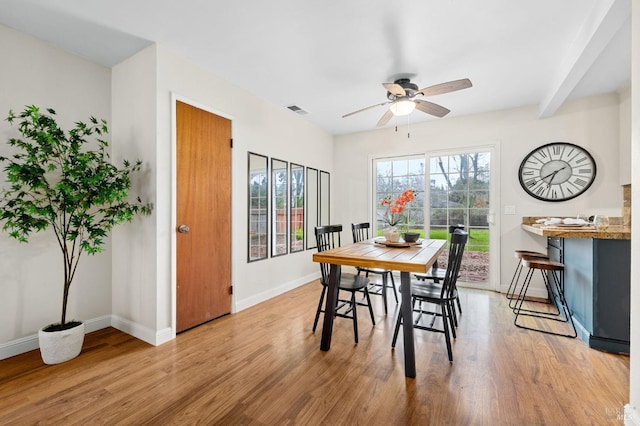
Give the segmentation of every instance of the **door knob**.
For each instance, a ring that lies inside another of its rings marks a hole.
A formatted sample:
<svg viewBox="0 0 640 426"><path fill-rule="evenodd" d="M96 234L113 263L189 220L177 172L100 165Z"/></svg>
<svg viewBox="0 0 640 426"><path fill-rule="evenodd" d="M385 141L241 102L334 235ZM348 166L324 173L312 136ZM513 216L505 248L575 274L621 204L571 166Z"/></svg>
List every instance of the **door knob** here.
<svg viewBox="0 0 640 426"><path fill-rule="evenodd" d="M178 232L185 234L188 234L190 230L189 226L185 225L180 225L178 228Z"/></svg>

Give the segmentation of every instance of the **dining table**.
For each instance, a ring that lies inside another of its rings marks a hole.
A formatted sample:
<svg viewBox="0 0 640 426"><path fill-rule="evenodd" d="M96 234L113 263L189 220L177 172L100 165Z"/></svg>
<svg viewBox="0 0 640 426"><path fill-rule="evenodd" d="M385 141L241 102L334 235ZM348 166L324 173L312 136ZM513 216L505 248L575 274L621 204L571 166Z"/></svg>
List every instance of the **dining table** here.
<svg viewBox="0 0 640 426"><path fill-rule="evenodd" d="M342 265L357 267L387 269L400 272L401 282L400 290L401 294L401 310L403 329L404 353L405 377L416 378L415 355L411 286L411 273L427 273L436 261L439 255L445 248L447 241L438 239L421 239L414 243L396 242L388 242L382 236L312 254L313 262L330 264L330 269L320 349L326 351L330 350L341 269Z"/></svg>

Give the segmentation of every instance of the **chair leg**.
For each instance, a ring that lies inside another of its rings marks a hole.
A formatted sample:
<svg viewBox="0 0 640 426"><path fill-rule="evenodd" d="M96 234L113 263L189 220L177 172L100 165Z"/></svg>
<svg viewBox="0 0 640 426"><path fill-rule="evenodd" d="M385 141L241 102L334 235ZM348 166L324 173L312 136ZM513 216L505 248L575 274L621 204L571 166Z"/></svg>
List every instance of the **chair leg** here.
<svg viewBox="0 0 640 426"><path fill-rule="evenodd" d="M448 356L450 362L453 362L451 337L456 338L455 327L453 321L453 312L455 311L455 307L452 301L450 302L443 302L438 305L441 311L441 313L443 328L440 332L444 332ZM395 325L391 348L395 348L400 328L402 324L402 317L401 312L399 312ZM412 311L420 312L417 321L420 321L420 317L422 314L422 308L420 300L419 310L415 311L415 304L416 300L414 298L413 302ZM433 321L428 327L423 329L435 331ZM433 319L435 320L435 315Z"/></svg>
<svg viewBox="0 0 640 426"><path fill-rule="evenodd" d="M456 330L457 323L454 319L455 315L455 308L453 305L453 301L446 303L445 304L447 312L446 317L445 319L444 312L443 310L443 323L446 319L447 320L449 321L451 333L453 338L455 339L457 338L455 328Z"/></svg>
<svg viewBox="0 0 640 426"><path fill-rule="evenodd" d="M320 299L318 305L316 313L312 331L315 333L320 314L322 311L322 304L323 304L327 286L323 286Z"/></svg>
<svg viewBox="0 0 640 426"><path fill-rule="evenodd" d="M453 300L449 301L449 308L451 313L452 321L452 327L458 327L458 322L457 315L455 307L455 302L456 301Z"/></svg>
<svg viewBox="0 0 640 426"><path fill-rule="evenodd" d="M533 277L535 270L530 268L526 275L521 289L516 301L516 305L520 302L519 307L517 309L519 311L525 312L529 313L522 315L534 316L538 316L537 314L543 315L542 319L551 316L561 316L560 310L554 293L549 282L545 272L541 269L540 271L544 284L548 294L549 300L548 304L552 304L556 310L556 312L539 311L532 309L527 309L521 308L526 295L526 291L523 292L525 283L527 284L527 289L528 289L530 282ZM515 304L512 309L514 313L517 313ZM510 307L513 300L512 298L509 303ZM546 302L538 302L542 304ZM524 299L520 301L520 298Z"/></svg>
<svg viewBox="0 0 640 426"><path fill-rule="evenodd" d="M558 313L549 313L532 310L521 309L523 302L530 284L530 279L524 281L522 295L519 295L516 306L513 311L516 313L514 320L514 325L520 328L541 332L547 334L573 338L577 337L577 332L563 294L560 290L559 281L555 272L552 272L553 282L549 283L547 277L543 273L543 278L548 290L554 285L559 295L559 302L563 307L565 314L564 320L557 302L555 299L555 295L553 295L553 302L554 306L558 311ZM555 332L523 325L517 322L520 315L535 317L552 321L565 322L571 325L573 330L573 334L561 333ZM551 289L552 294L555 292ZM528 313L520 313L522 312L530 312Z"/></svg>
<svg viewBox="0 0 640 426"><path fill-rule="evenodd" d="M523 268L521 260L518 260L518 263L515 270L509 287L506 296L507 299L513 299L517 288L517 284L519 280L522 269Z"/></svg>
<svg viewBox="0 0 640 426"><path fill-rule="evenodd" d="M357 308L355 292L351 292L351 304L353 324L354 334L355 343L358 344L358 336L357 315Z"/></svg>
<svg viewBox="0 0 640 426"><path fill-rule="evenodd" d="M387 302L387 273L383 273L382 276L382 295L385 315L387 315L388 311Z"/></svg>
<svg viewBox="0 0 640 426"><path fill-rule="evenodd" d="M515 295L509 301L509 306L515 314L521 309L524 299L525 294L526 296L526 291L525 287L528 287L528 284L533 276L534 269L530 269L526 272L525 277L517 297Z"/></svg>
<svg viewBox="0 0 640 426"><path fill-rule="evenodd" d="M375 320L370 297L368 290L365 286L364 291L365 295L369 312L370 314L371 320L373 325L375 326Z"/></svg>
<svg viewBox="0 0 640 426"><path fill-rule="evenodd" d="M518 296L516 296L517 287L523 267L519 262L512 278L512 283L509 288L507 294L507 299L509 299L509 307L513 310L517 304L517 300L520 296L524 287L524 283L527 281L529 273L532 271L530 270L527 271L523 282L518 293Z"/></svg>
<svg viewBox="0 0 640 426"><path fill-rule="evenodd" d="M399 331L401 325L402 315L401 317L401 312L398 313L397 321L396 321L394 333L392 341L392 348L395 348L396 343Z"/></svg>
<svg viewBox="0 0 640 426"><path fill-rule="evenodd" d="M443 314L442 318L443 322L445 319L449 321L450 329L453 333L453 337L456 338L455 334L455 330L458 326L455 309L455 303L452 299L451 301L445 302L447 309L446 315Z"/></svg>
<svg viewBox="0 0 640 426"><path fill-rule="evenodd" d="M396 303L397 304L399 303L395 282L393 276L393 274L390 270L388 273L391 279L392 287Z"/></svg>
<svg viewBox="0 0 640 426"><path fill-rule="evenodd" d="M443 327L445 336L445 340L448 354L449 362L453 362L452 350L450 338L449 327L447 319L443 317ZM441 307L443 315L445 315L446 303L443 305L441 305Z"/></svg>

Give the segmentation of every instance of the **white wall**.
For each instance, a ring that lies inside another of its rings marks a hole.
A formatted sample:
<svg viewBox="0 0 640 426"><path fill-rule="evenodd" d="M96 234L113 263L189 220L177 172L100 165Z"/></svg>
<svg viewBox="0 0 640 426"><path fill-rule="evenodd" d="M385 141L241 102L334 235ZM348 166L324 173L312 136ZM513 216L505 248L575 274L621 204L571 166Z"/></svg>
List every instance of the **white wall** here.
<svg viewBox="0 0 640 426"><path fill-rule="evenodd" d="M152 46L114 68L113 112L120 134L113 152L138 155L149 162L151 173L147 180L155 209L150 226L144 218L140 226L119 230L114 235L114 243L118 248L113 264L114 282L114 312L121 321L119 327L151 343L158 344L170 338L173 324L175 222L172 189L176 188L172 169L174 158L174 140L172 96L232 119L233 146L232 157L232 283L234 287L234 310L242 309L307 282L318 275L318 266L311 261L312 250L247 264L247 156L249 151L332 172L333 140L331 135L325 133L284 108L272 105L215 76L162 46ZM156 102L154 111L150 110L152 98Z"/></svg>
<svg viewBox="0 0 640 426"><path fill-rule="evenodd" d="M630 84L619 91L620 103L620 126L619 165L619 181L621 185L631 184L631 158L630 154L631 150L631 87Z"/></svg>
<svg viewBox="0 0 640 426"><path fill-rule="evenodd" d="M157 110L156 93L157 79L156 46L150 46L138 54L114 67L112 71L113 156L114 161L119 163L123 157L132 161L140 158L144 163L142 173L132 181L132 193L140 195L144 202L150 202L155 205L151 217L136 217L132 223L115 228L113 232L113 242L112 287L113 293L112 312L114 316L114 326L151 343L157 344L172 337L173 333L167 329L170 311L164 296L164 305L159 305L163 295L158 286L158 277L163 267L158 261L159 247L163 238L168 239L168 231L157 228L159 218L168 214L158 206L157 183L159 173L157 149Z"/></svg>
<svg viewBox="0 0 640 426"><path fill-rule="evenodd" d="M399 124L397 134L394 127L374 131L336 137L334 161L335 179L341 184L334 186L333 195L337 205L346 207L334 210L334 217L337 222L350 223L354 221L371 220L367 196L369 189L363 176L367 176L369 159L375 157L413 154L466 147L499 145L500 163L491 167L499 167L500 206L495 207L501 237L500 280L504 290L508 287L514 268L513 250L517 249L546 250L546 239L522 231L520 227L522 216L572 216L580 213L622 215L623 195L618 176L619 98L616 93L573 101L561 108L555 116L541 120L537 118L538 106L525 107L470 116L428 121L422 124L411 125L408 139L406 125ZM527 195L520 186L517 175L519 166L524 156L536 147L554 141L571 142L586 148L596 160L598 170L595 182L585 194L567 202L554 203L539 201ZM516 205L516 215L502 215L504 205Z"/></svg>
<svg viewBox="0 0 640 426"><path fill-rule="evenodd" d="M55 109L59 125L64 129L70 129L75 121L87 121L90 115L110 121L110 85L111 73L110 69L91 63L0 24L0 55L2 62L0 69L0 155L10 154L6 142L11 137L18 137L17 122L12 126L5 121L9 109L19 112L27 105L34 104L44 109L48 107ZM21 244L10 238L6 232L0 232L0 344L0 349L10 354L34 348L21 346L14 341L33 335L41 327L60 320L62 300L63 274L61 254L53 233L48 231L32 235L29 245ZM111 313L111 243L107 241L105 252L94 256L83 255L70 294L67 317L88 320L102 317ZM0 170L0 181L5 182L4 173Z"/></svg>

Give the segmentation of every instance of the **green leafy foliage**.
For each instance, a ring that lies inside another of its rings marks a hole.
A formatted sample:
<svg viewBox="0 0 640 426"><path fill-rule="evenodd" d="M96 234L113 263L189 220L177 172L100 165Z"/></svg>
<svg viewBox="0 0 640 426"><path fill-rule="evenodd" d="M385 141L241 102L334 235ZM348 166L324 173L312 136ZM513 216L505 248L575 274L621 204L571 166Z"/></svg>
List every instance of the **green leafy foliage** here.
<svg viewBox="0 0 640 426"><path fill-rule="evenodd" d="M20 242L27 242L32 233L52 227L64 259L64 285L61 324L65 325L68 294L82 252L93 254L102 252L105 239L114 226L120 223L130 222L136 214L150 215L152 204L142 202L139 197L133 202L129 202L130 175L140 170L143 163L139 160L133 163L125 160L121 169L113 165L106 150L108 143L100 137L108 133L107 122L90 116L89 123L76 122L74 128L65 133L56 123L54 109L47 109L43 114L37 106L27 106L18 116L11 110L6 121L13 124L15 120L22 138L10 138L7 143L18 151L10 157L0 157L0 162L4 164L7 185L2 189L0 221L4 222L3 230ZM97 142L97 149L88 149L89 138L93 136Z"/></svg>

